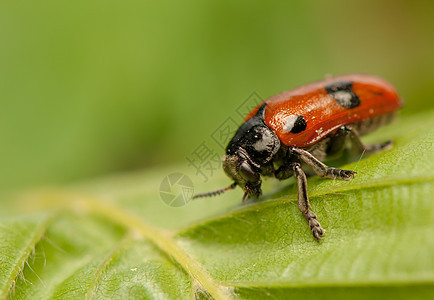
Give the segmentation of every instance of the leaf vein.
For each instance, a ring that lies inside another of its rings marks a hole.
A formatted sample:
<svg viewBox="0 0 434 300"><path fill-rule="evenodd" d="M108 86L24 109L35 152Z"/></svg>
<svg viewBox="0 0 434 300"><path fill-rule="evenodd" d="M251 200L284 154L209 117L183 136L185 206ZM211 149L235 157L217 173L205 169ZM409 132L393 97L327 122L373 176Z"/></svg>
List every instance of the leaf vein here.
<svg viewBox="0 0 434 300"><path fill-rule="evenodd" d="M200 287L215 299L231 299L231 289L216 282L203 267L200 263L193 259L184 249L179 246L173 238L173 232L155 227L149 224L137 216L118 207L94 199L81 197L75 201L71 202L76 208L82 210L84 206L91 213L102 216L125 227L139 232L144 237L148 239L155 244L158 248L176 261L195 281Z"/></svg>
<svg viewBox="0 0 434 300"><path fill-rule="evenodd" d="M4 290L0 291L0 298L7 298L6 295L12 295L13 291L17 277L21 274L23 269L35 246L40 240L44 235L47 229L52 222L56 214L52 214L45 219L36 229L31 237L29 241L21 250L14 263L10 273L5 283L4 288L8 290ZM37 274L35 274L38 278Z"/></svg>

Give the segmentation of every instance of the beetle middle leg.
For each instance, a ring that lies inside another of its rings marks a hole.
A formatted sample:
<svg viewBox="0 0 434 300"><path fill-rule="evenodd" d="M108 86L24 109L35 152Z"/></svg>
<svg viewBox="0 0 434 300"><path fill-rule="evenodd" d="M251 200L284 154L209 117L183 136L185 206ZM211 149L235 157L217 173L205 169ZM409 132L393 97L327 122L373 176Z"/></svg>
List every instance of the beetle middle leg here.
<svg viewBox="0 0 434 300"><path fill-rule="evenodd" d="M298 158L307 164L312 167L316 174L321 177L327 177L333 179L339 179L348 180L352 179L357 172L350 170L346 170L330 167L329 167L320 161L307 151L302 149L296 148L292 148L290 151L298 156Z"/></svg>

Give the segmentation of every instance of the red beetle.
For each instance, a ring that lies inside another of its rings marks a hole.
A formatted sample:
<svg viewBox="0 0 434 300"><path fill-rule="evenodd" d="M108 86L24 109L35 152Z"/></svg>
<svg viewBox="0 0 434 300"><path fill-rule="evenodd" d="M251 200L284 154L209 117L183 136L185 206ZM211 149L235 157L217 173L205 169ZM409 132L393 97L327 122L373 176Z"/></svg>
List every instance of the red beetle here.
<svg viewBox="0 0 434 300"><path fill-rule="evenodd" d="M364 145L361 141L359 135L367 133L391 121L397 110L402 106L402 102L394 87L388 82L378 77L369 75L345 75L302 86L279 94L264 101L249 114L228 145L223 160L223 170L234 182L228 187L215 191L197 195L192 198L218 195L239 185L244 191L243 201L249 196L257 197L261 195L261 176L268 176L283 180L295 175L298 183L298 207L307 220L315 238L319 240L324 231L310 207L307 194L307 180L301 165L307 164L321 177L350 180L357 172L325 166L321 161L339 152L345 147L347 138L351 140L353 149L360 153L370 153L386 149L392 146L391 140L382 144Z"/></svg>

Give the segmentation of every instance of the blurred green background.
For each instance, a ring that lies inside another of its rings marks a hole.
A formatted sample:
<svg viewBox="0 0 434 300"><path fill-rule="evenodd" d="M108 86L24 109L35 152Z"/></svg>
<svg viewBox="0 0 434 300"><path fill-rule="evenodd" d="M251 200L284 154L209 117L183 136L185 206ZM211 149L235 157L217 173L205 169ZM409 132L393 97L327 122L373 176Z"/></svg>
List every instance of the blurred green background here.
<svg viewBox="0 0 434 300"><path fill-rule="evenodd" d="M0 187L2 191L33 186L63 183L113 172L144 168L183 160L225 120L250 93L255 91L264 97L322 78L327 74L370 73L382 76L394 83L406 101L404 115L434 106L432 94L434 61L434 1L320 1L141 1L42 1L0 1Z"/></svg>

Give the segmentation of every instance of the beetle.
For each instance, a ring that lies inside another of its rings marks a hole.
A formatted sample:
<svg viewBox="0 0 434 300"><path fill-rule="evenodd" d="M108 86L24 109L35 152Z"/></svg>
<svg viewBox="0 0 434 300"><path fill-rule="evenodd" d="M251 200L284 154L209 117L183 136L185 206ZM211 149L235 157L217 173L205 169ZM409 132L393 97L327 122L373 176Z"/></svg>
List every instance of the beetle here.
<svg viewBox="0 0 434 300"><path fill-rule="evenodd" d="M351 74L331 78L299 87L274 96L266 100L251 111L228 144L222 160L224 172L234 181L230 186L216 191L195 195L194 198L218 195L237 186L244 190L243 203L247 197L258 197L262 194L261 185L261 176L274 177L281 181L295 175L298 186L298 208L306 219L314 237L319 241L325 232L311 208L308 198L306 175L302 168L308 166L319 176L334 179L351 180L357 172L327 166L322 161L340 153L346 146L347 140L351 141L352 148L355 152L368 154L388 149L392 146L392 140L380 144L364 145L359 137L391 121L402 104L401 99L393 85L381 78L371 75Z"/></svg>

